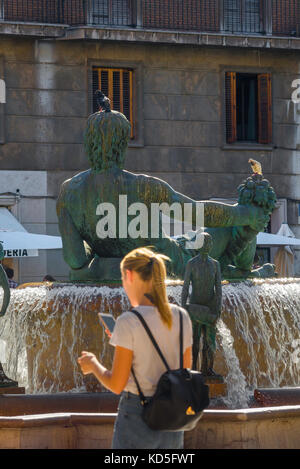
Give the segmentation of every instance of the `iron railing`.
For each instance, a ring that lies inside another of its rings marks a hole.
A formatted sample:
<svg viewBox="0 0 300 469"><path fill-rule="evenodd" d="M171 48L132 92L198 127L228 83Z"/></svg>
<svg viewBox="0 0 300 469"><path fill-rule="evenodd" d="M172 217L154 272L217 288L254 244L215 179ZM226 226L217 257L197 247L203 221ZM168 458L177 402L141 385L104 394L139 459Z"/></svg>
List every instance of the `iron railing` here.
<svg viewBox="0 0 300 469"><path fill-rule="evenodd" d="M128 27L137 26L145 28L157 29L225 33L232 34L268 34L294 36L300 36L300 0L0 0L0 21L13 22L58 23L73 26L79 25L116 26Z"/></svg>
<svg viewBox="0 0 300 469"><path fill-rule="evenodd" d="M128 0L91 0L88 2L87 15L87 23L94 25L128 26L135 25L136 23L136 18L134 18L134 11L135 13L134 4L135 2Z"/></svg>
<svg viewBox="0 0 300 469"><path fill-rule="evenodd" d="M0 13L2 21L11 22L50 23L75 24L80 23L84 23L84 15L85 17L83 2L79 0L78 1L66 2L59 0L1 0L1 13Z"/></svg>
<svg viewBox="0 0 300 469"><path fill-rule="evenodd" d="M143 0L143 24L145 28L163 29L240 34L270 34L294 36L300 36L300 0Z"/></svg>
<svg viewBox="0 0 300 469"><path fill-rule="evenodd" d="M134 16L136 10L134 0L0 0L0 19L3 21L45 23L75 25L84 25L88 24L95 25L128 26L135 25L136 18Z"/></svg>
<svg viewBox="0 0 300 469"><path fill-rule="evenodd" d="M266 32L265 19L266 18L265 11L265 3L260 0L223 0L223 29L225 32L236 33L262 33Z"/></svg>
<svg viewBox="0 0 300 469"><path fill-rule="evenodd" d="M274 35L300 36L300 0L273 0L272 5L272 31Z"/></svg>
<svg viewBox="0 0 300 469"><path fill-rule="evenodd" d="M165 1L157 0L143 0L143 24L146 28L178 30L201 31L219 31L220 27L220 4L219 0L169 0Z"/></svg>

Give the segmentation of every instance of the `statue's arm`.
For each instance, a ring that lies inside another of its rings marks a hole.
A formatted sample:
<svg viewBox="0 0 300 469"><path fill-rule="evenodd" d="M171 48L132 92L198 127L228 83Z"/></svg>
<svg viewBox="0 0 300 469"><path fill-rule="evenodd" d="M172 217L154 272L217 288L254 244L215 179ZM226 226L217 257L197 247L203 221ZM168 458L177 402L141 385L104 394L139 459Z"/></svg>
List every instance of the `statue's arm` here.
<svg viewBox="0 0 300 469"><path fill-rule="evenodd" d="M0 317L4 316L8 307L10 300L10 288L8 282L7 276L1 264L0 265L0 285L3 289L4 293L3 294L3 300L0 312Z"/></svg>
<svg viewBox="0 0 300 469"><path fill-rule="evenodd" d="M83 267L89 262L89 258L85 249L83 240L80 235L75 226L70 215L66 209L62 209L61 214L62 218L59 220L59 228L62 239L63 249L63 255L64 259L69 266L73 269L78 269Z"/></svg>
<svg viewBox="0 0 300 469"><path fill-rule="evenodd" d="M220 202L208 201L196 201L176 191L167 183L157 178L149 178L154 189L152 193L153 195L152 201L160 203L167 202L170 206L174 203L179 203L182 207L182 212L185 204L189 203L193 205L192 218L192 223L195 227L203 221L197 219L196 204L204 203L204 226L209 227L249 226L258 231L262 231L270 219L264 213L262 209L256 207L244 206L238 204L234 205L225 204ZM171 212L170 216L173 217L175 215Z"/></svg>
<svg viewBox="0 0 300 469"><path fill-rule="evenodd" d="M183 289L182 287L181 303L183 308L186 308L187 301L189 293L189 287L191 279L191 264L189 261L186 266L184 280Z"/></svg>
<svg viewBox="0 0 300 469"><path fill-rule="evenodd" d="M84 246L84 242L74 223L65 203L65 191L68 186L68 180L63 185L57 203L57 213L60 233L61 235L63 247L63 257L67 264L73 269L79 269L85 266L89 262L89 258Z"/></svg>
<svg viewBox="0 0 300 469"><path fill-rule="evenodd" d="M218 202L204 201L204 210L205 226L210 227L218 227L241 226L249 226L258 232L264 229L269 220L269 217L265 215L264 211L260 208L251 206L246 206L235 204L236 205L231 205Z"/></svg>

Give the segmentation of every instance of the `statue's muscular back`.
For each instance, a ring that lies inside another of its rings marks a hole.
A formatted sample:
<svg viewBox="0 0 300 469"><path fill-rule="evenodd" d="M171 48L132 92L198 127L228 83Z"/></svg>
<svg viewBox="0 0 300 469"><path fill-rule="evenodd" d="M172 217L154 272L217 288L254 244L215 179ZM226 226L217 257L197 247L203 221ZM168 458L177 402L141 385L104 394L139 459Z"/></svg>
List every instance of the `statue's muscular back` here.
<svg viewBox="0 0 300 469"><path fill-rule="evenodd" d="M82 239L86 241L99 256L106 257L121 257L126 254L128 250L136 248L139 243L142 246L151 242L151 231L150 218L148 224L149 236L147 239L143 238L131 239L129 237L123 239L118 237L119 227L119 195L127 195L127 206L137 202L144 203L148 208L149 217L151 213L150 207L151 203L172 202L173 192L172 188L167 184L159 179L143 175L137 175L124 170L115 168L101 173L96 173L90 170L83 172L64 182L58 200L58 214L64 207L70 216L75 227ZM101 239L97 236L96 229L96 225L101 217L96 212L98 206L103 203L110 203L115 207L116 213L117 239L109 238Z"/></svg>

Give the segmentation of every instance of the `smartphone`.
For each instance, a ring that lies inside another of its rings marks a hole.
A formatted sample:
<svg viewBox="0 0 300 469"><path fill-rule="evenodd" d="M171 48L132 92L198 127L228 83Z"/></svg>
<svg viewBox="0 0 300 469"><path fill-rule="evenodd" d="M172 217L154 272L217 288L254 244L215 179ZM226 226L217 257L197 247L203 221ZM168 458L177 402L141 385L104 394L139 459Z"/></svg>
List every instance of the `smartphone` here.
<svg viewBox="0 0 300 469"><path fill-rule="evenodd" d="M111 314L99 313L98 315L101 323L105 329L110 330L108 331L112 334L115 324L115 320L113 316Z"/></svg>

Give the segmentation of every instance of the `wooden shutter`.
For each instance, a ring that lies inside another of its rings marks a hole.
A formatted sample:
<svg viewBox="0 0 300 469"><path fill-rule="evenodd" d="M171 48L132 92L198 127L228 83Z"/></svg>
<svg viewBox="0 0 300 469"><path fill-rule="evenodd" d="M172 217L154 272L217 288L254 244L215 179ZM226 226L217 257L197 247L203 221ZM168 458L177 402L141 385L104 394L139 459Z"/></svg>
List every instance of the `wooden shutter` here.
<svg viewBox="0 0 300 469"><path fill-rule="evenodd" d="M258 142L262 144L267 144L272 142L272 100L271 79L271 75L267 73L258 75Z"/></svg>
<svg viewBox="0 0 300 469"><path fill-rule="evenodd" d="M225 81L225 87L226 109L226 137L227 143L234 143L237 139L237 129L236 106L236 72L226 72Z"/></svg>
<svg viewBox="0 0 300 469"><path fill-rule="evenodd" d="M131 138L134 138L133 102L133 71L125 69L101 68L97 67L93 69L93 97L94 95L95 89L100 89L110 100L112 109L123 113L131 123ZM94 112L98 111L98 109L95 110L95 105L97 108L97 104L94 98Z"/></svg>

